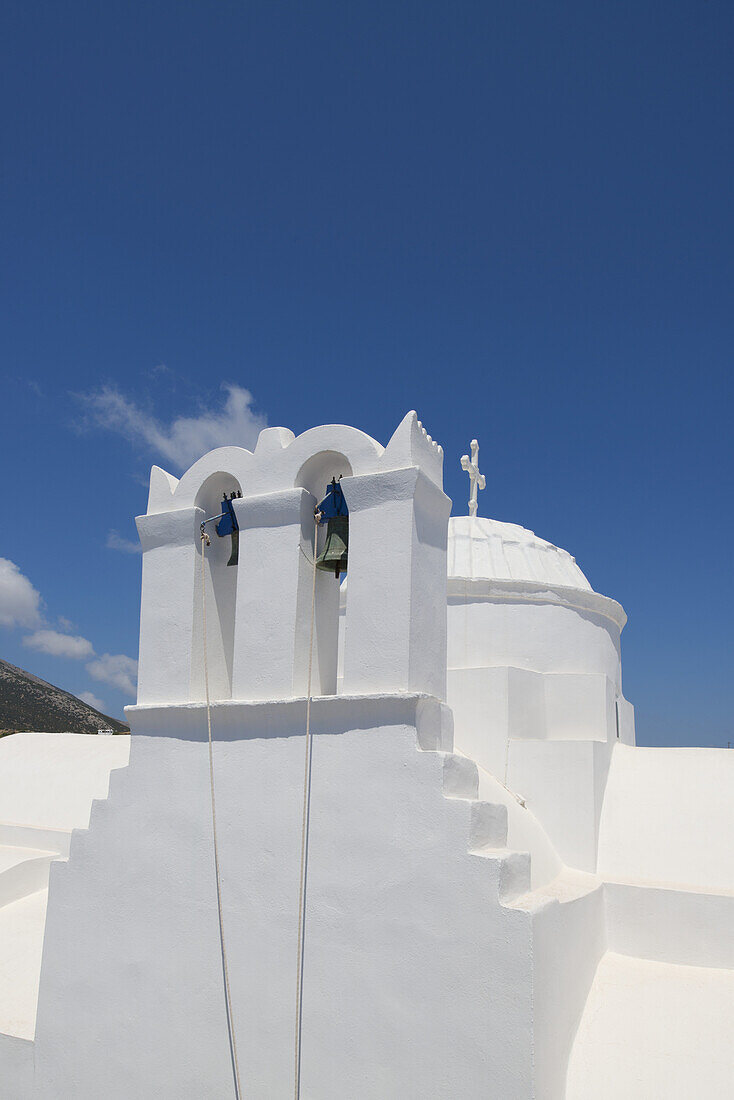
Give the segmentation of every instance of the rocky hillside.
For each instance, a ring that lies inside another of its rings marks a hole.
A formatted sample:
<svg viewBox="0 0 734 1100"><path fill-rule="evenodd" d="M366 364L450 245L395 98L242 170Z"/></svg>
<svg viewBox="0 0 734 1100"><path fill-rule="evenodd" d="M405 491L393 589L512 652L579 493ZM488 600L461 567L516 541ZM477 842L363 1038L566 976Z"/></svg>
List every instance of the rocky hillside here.
<svg viewBox="0 0 734 1100"><path fill-rule="evenodd" d="M38 678L0 659L0 733L27 731L97 733L99 728L111 728L118 733L129 732L126 725L99 712L73 695Z"/></svg>

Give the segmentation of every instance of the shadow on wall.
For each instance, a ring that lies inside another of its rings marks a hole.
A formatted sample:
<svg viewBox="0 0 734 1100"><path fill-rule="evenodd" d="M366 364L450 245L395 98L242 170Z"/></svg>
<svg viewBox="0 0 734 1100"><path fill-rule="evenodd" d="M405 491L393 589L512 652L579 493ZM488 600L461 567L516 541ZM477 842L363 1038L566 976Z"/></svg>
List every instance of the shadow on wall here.
<svg viewBox="0 0 734 1100"><path fill-rule="evenodd" d="M333 695L337 693L337 666L338 662L340 617L339 613L340 581L332 573L319 570L316 576L316 594L314 628L314 656L312 690L314 695ZM314 505L322 500L332 479L352 476L352 467L349 461L342 453L327 450L315 454L304 463L297 475L295 485L308 491L314 499ZM309 561L313 563L314 545L314 527L306 517L302 529L302 545ZM323 553L327 532L326 523L317 529L316 555Z"/></svg>
<svg viewBox="0 0 734 1100"><path fill-rule="evenodd" d="M206 588L207 652L210 695L212 699L231 698L238 568L227 564L230 558L232 540L230 536L219 537L215 532L216 523L208 523L206 528L211 544L204 548L204 579ZM241 484L230 474L220 472L210 475L202 484L196 497L196 507L202 509L206 518L217 516L222 512L223 496L241 492ZM201 572L199 568L195 588L195 610L192 681L192 698L203 699L205 695L202 646L203 632L203 607L201 583Z"/></svg>

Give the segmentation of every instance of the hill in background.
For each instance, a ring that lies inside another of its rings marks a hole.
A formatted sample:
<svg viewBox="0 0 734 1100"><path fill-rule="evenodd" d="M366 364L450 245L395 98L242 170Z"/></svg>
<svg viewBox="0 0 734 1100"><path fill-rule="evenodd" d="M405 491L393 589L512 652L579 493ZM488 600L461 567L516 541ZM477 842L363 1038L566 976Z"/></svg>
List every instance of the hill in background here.
<svg viewBox="0 0 734 1100"><path fill-rule="evenodd" d="M117 733L126 733L130 731L125 724L99 712L73 695L0 659L0 735L10 732L34 731L43 732L71 732L96 734L100 728L111 728Z"/></svg>

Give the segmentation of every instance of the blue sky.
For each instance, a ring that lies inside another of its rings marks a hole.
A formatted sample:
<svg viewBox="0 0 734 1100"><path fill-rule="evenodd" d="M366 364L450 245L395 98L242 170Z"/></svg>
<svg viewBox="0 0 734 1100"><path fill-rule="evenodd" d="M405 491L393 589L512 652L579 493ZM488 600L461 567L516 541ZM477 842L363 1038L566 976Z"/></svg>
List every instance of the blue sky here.
<svg viewBox="0 0 734 1100"><path fill-rule="evenodd" d="M145 510L147 469L153 460L177 474L195 443L251 442L259 424L354 423L384 442L411 407L446 451L446 487L461 514L468 491L458 460L477 435L487 482L479 513L520 523L573 552L595 588L622 601L630 617L623 638L625 693L636 705L640 743L725 744L734 737L730 628L733 613L731 483L733 289L732 114L734 7L725 2L371 3L23 3L7 0L0 16L3 154L0 188L3 399L0 406L6 524L0 554L0 654L75 693L91 693L114 715L129 701L137 646L140 558L126 543L135 538L133 516Z"/></svg>

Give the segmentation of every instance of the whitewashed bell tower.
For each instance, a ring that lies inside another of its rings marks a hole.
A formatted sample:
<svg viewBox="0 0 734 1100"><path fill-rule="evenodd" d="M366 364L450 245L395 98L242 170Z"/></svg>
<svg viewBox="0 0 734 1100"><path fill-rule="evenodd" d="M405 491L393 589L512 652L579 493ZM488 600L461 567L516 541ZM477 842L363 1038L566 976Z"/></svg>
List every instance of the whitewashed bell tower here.
<svg viewBox="0 0 734 1100"><path fill-rule="evenodd" d="M282 427L262 431L254 453L238 447L223 447L204 456L178 481L158 468L152 469L148 513L137 520L143 549L139 687L138 705L173 705L200 702L204 699L202 574L206 597L209 686L212 701L259 701L292 698L305 695L309 661L315 507L332 477L339 479L349 510L349 592L345 619L342 693L419 692L445 698L446 606L433 595L445 590L447 527L451 503L442 490L442 452L412 412L406 416L385 448L363 433L346 425L314 428L297 438ZM336 695L340 588L335 576L320 571L316 577L313 694ZM229 538L219 539L211 526L201 571L200 523L222 511L222 497L231 497L240 541L237 564L229 564Z"/></svg>

